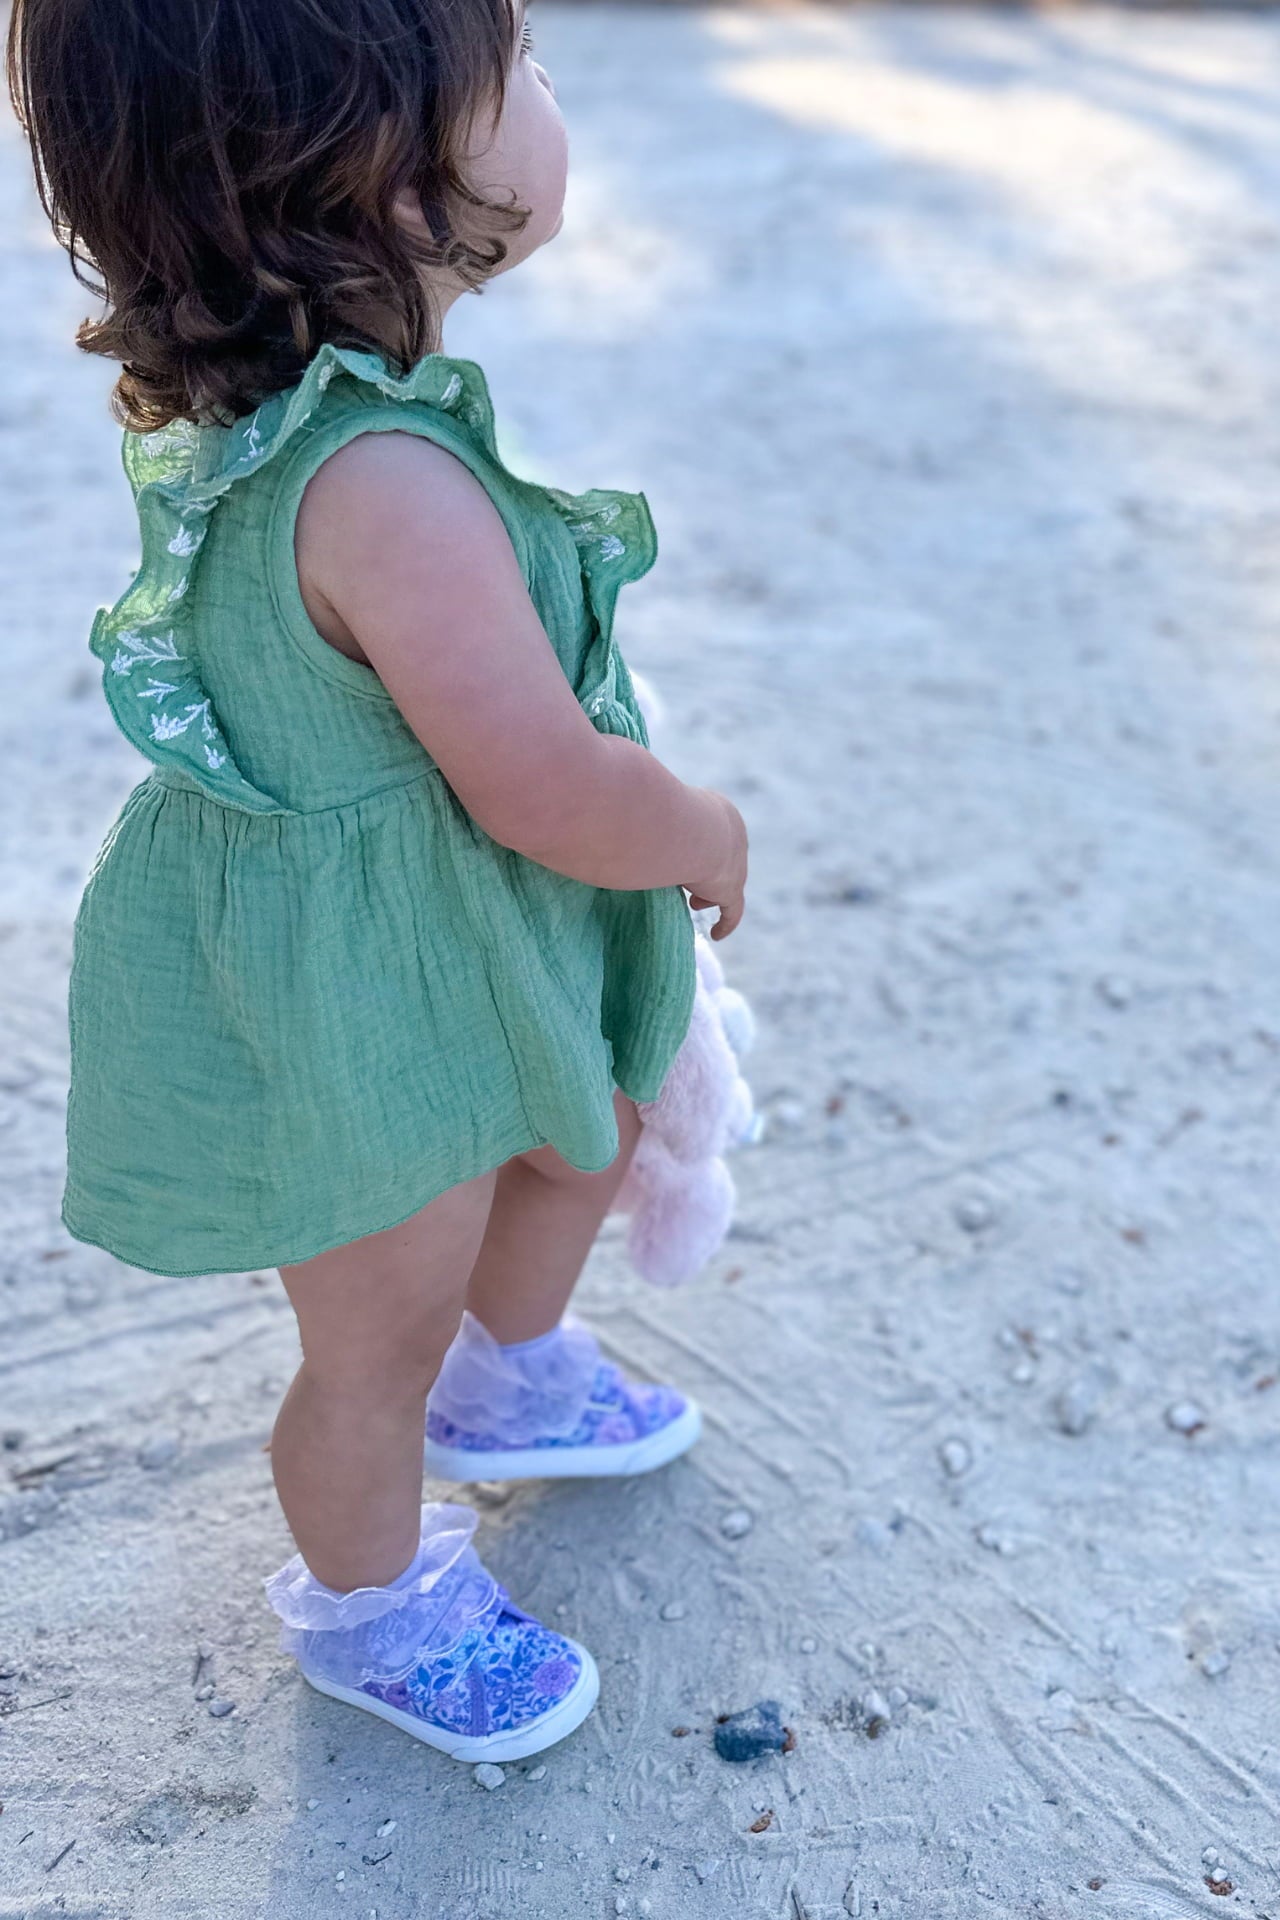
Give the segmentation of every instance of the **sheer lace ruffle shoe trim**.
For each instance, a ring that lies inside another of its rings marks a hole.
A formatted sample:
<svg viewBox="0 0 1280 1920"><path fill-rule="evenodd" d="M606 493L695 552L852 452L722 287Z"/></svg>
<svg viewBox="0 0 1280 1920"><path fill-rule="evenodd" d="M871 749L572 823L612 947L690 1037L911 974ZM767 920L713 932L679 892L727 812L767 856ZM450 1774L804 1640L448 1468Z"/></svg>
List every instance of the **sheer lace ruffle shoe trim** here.
<svg viewBox="0 0 1280 1920"><path fill-rule="evenodd" d="M299 1555L264 1583L269 1601L282 1622L281 1645L309 1671L353 1689L371 1682L387 1684L404 1678L425 1660L444 1657L473 1635L477 1644L502 1613L502 1589L482 1565L471 1544L478 1518L469 1508L437 1502L422 1508L419 1552L410 1568L391 1586L339 1593L316 1580Z"/></svg>

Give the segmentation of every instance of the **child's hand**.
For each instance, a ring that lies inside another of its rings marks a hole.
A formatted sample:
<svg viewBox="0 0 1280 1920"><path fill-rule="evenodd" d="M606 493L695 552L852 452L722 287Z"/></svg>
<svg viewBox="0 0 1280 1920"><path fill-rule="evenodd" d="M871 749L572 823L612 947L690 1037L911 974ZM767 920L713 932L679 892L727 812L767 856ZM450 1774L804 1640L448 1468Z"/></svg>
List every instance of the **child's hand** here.
<svg viewBox="0 0 1280 1920"><path fill-rule="evenodd" d="M724 939L736 929L743 916L748 864L748 838L745 823L737 807L723 794L707 789L709 798L718 803L724 822L724 842L722 856L710 873L702 879L686 883L692 909L719 908L719 917L711 931L711 939Z"/></svg>

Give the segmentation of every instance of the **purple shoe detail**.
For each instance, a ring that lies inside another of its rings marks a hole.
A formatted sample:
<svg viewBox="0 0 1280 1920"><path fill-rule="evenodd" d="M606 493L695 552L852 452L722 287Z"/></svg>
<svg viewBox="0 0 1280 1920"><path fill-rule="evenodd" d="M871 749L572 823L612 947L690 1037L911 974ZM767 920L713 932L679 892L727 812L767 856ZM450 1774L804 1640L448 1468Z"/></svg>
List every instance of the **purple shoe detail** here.
<svg viewBox="0 0 1280 1920"><path fill-rule="evenodd" d="M510 1603L505 1591L500 1589L501 1611L490 1629L469 1634L446 1655L427 1659L406 1677L393 1683L366 1682L363 1692L448 1733L478 1737L513 1731L553 1710L576 1687L583 1667L576 1646Z"/></svg>

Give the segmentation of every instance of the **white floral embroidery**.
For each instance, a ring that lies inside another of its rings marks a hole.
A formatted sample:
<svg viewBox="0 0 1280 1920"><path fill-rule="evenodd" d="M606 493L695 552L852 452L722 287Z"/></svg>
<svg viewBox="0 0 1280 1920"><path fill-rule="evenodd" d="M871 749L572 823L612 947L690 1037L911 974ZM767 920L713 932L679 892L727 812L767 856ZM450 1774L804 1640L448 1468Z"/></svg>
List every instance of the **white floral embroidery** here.
<svg viewBox="0 0 1280 1920"><path fill-rule="evenodd" d="M145 689L138 690L138 697L142 699L162 699L178 691L177 684L149 678Z"/></svg>
<svg viewBox="0 0 1280 1920"><path fill-rule="evenodd" d="M619 502L611 501L591 511L590 518L569 524L569 530L577 536L594 537L602 525L609 525L620 516L622 510Z"/></svg>
<svg viewBox="0 0 1280 1920"><path fill-rule="evenodd" d="M619 558L627 551L624 543L617 535L607 535L599 542L599 550L602 558L608 560Z"/></svg>
<svg viewBox="0 0 1280 1920"><path fill-rule="evenodd" d="M189 557L197 551L204 537L204 529L194 529L182 525L169 542L167 549L169 553L184 558Z"/></svg>
<svg viewBox="0 0 1280 1920"><path fill-rule="evenodd" d="M207 762L211 770L216 771L226 763L227 754L219 753L212 747L207 744L204 749Z"/></svg>
<svg viewBox="0 0 1280 1920"><path fill-rule="evenodd" d="M319 371L317 378L318 389L322 393L326 390L333 376L335 369L332 363L326 363Z"/></svg>
<svg viewBox="0 0 1280 1920"><path fill-rule="evenodd" d="M190 582L189 576L184 576L182 580L172 589L168 596L168 604L171 605L182 599L187 592Z"/></svg>
<svg viewBox="0 0 1280 1920"><path fill-rule="evenodd" d="M478 427L484 426L486 419L484 406L477 402L470 405L463 411L463 418L471 425Z"/></svg>
<svg viewBox="0 0 1280 1920"><path fill-rule="evenodd" d="M118 675L128 675L135 665L165 661L180 662L182 658L176 650L173 630L162 636L148 637L136 631L122 631L117 637L118 649L111 663L111 670Z"/></svg>
<svg viewBox="0 0 1280 1920"><path fill-rule="evenodd" d="M441 408L449 408L462 392L463 383L460 375L455 371L451 376L441 395L439 402Z"/></svg>
<svg viewBox="0 0 1280 1920"><path fill-rule="evenodd" d="M207 698L201 702L189 704L180 714L168 715L153 714L151 718L151 730L153 739L158 742L166 741L185 734L195 720L199 717L205 738L211 741L217 738L217 732L212 722L210 712L210 702Z"/></svg>

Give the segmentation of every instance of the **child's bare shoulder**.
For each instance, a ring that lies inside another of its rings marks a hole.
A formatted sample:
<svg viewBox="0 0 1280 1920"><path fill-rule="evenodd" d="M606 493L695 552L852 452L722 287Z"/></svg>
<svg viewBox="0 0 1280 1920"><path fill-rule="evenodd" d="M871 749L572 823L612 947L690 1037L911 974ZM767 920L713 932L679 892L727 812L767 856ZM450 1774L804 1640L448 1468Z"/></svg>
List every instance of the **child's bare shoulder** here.
<svg viewBox="0 0 1280 1920"><path fill-rule="evenodd" d="M508 580L511 590L524 587L507 529L483 485L460 458L428 437L399 429L362 432L324 460L304 488L295 524L295 556L299 585L310 619L330 645L360 661L368 658L339 610L398 579L407 592L430 586L434 600L466 593L477 579Z"/></svg>
<svg viewBox="0 0 1280 1920"><path fill-rule="evenodd" d="M427 436L399 429L364 431L325 459L306 485L298 514L299 543L315 538L347 549L355 536L363 536L383 548L405 531L433 537L444 548L474 541L507 543L504 526L485 489L462 460Z"/></svg>

